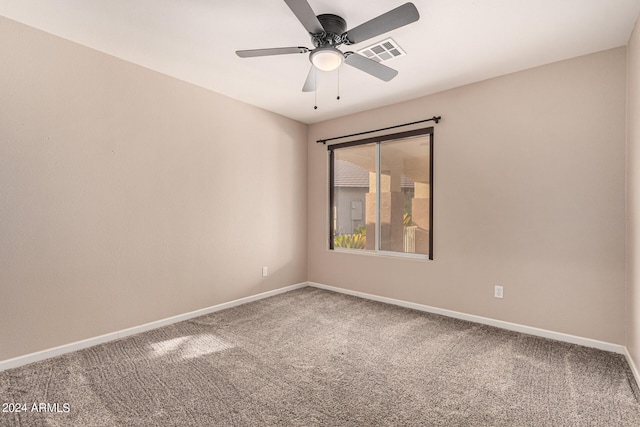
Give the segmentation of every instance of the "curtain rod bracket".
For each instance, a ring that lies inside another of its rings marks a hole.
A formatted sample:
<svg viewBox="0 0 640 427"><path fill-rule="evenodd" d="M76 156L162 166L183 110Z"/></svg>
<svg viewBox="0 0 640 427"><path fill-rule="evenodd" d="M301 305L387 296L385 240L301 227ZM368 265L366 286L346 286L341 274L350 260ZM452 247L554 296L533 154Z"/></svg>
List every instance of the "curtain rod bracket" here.
<svg viewBox="0 0 640 427"><path fill-rule="evenodd" d="M434 121L437 125L441 119L441 116L433 116L432 118L403 124L384 128L368 131L347 135L337 137L322 139L317 140L316 143L321 143L325 145L329 141L345 138L367 134L396 128L425 122Z"/></svg>

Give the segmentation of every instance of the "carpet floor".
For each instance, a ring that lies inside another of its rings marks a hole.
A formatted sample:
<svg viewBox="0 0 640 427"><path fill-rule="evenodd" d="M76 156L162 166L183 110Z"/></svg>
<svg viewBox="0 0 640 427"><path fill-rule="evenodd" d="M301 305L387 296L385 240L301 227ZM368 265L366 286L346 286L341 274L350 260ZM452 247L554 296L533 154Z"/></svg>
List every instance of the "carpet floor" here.
<svg viewBox="0 0 640 427"><path fill-rule="evenodd" d="M640 426L639 391L623 355L535 337L308 287L0 373L0 399L4 410L0 415L0 426L256 426L264 425L329 426ZM25 404L19 413L11 403Z"/></svg>

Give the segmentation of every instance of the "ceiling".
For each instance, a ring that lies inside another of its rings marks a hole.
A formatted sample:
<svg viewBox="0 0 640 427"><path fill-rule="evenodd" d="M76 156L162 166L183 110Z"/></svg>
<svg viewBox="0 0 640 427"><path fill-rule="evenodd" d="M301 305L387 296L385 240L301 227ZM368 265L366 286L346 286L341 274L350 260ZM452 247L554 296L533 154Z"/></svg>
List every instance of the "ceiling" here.
<svg viewBox="0 0 640 427"><path fill-rule="evenodd" d="M413 0L421 16L419 21L343 50L356 50L391 36L408 55L384 63L400 72L391 82L384 82L344 64L339 72L319 73L316 92L305 93L301 90L310 67L307 53L242 59L233 53L239 49L298 46L314 48L307 33L283 0L0 0L0 15L120 58L305 123L313 123L410 99L528 68L611 48L626 45L640 10L640 0ZM352 28L406 2L402 0L307 0L316 14L333 13L343 17Z"/></svg>

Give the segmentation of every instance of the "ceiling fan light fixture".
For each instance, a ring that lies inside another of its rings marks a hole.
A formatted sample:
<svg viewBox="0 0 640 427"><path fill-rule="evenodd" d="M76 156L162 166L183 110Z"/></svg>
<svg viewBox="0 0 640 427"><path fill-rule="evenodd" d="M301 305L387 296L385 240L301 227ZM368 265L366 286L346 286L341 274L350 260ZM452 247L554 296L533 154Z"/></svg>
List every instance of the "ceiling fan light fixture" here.
<svg viewBox="0 0 640 427"><path fill-rule="evenodd" d="M316 48L310 55L310 61L315 67L322 71L332 71L338 68L344 60L344 54L337 48L330 46Z"/></svg>

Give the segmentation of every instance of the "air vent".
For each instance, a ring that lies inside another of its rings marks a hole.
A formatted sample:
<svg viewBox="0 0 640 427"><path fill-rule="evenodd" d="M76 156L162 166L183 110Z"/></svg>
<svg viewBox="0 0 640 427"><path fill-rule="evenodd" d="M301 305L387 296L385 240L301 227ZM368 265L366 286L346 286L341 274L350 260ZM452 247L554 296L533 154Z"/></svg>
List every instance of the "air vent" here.
<svg viewBox="0 0 640 427"><path fill-rule="evenodd" d="M407 55L406 54L393 39L389 38L364 48L357 51L357 53L362 55L377 62L385 62L398 57Z"/></svg>

